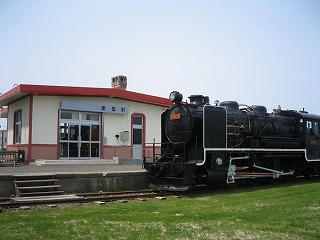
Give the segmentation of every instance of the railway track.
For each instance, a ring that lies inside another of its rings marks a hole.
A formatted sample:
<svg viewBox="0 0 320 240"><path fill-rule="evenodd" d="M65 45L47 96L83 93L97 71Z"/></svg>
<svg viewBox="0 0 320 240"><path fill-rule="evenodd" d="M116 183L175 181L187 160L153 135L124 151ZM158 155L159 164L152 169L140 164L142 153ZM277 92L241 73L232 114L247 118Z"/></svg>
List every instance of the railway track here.
<svg viewBox="0 0 320 240"><path fill-rule="evenodd" d="M87 193L82 194L62 195L57 195L33 197L10 198L6 198L0 199L0 208L18 208L22 206L27 206L49 204L77 203L83 203L98 202L103 203L115 201L123 201L123 202L134 199L144 201L150 198L158 198L160 199L175 193L171 192L161 192L150 190L145 190L143 191L135 191L113 192Z"/></svg>
<svg viewBox="0 0 320 240"><path fill-rule="evenodd" d="M294 185L316 182L320 182L320 176L315 176L308 178L296 178L295 181L270 183L260 184L252 186L248 185L244 185L235 187L226 187L220 186L216 187L198 186L193 191L187 192L164 192L152 190L134 191L112 192L87 193L72 195L58 195L34 198L29 197L19 198L4 198L0 199L0 209L13 208L25 207L38 205L69 204L77 203L80 204L91 203L95 202L99 204L103 204L109 202L116 202L114 201L125 202L131 200L145 201L149 199L164 199L169 196L181 197L182 196L192 196L190 197L201 196L211 194L229 193L249 191L266 188L272 188L274 187L279 188L287 186Z"/></svg>

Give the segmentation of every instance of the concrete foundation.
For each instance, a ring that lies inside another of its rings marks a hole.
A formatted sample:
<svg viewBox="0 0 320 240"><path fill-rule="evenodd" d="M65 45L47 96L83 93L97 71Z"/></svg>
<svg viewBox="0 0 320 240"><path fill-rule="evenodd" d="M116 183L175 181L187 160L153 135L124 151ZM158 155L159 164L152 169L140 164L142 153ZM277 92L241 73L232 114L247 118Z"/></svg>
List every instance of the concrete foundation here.
<svg viewBox="0 0 320 240"><path fill-rule="evenodd" d="M0 176L0 197L10 197L15 196L15 189L12 176L10 175L2 175L4 176Z"/></svg>
<svg viewBox="0 0 320 240"><path fill-rule="evenodd" d="M149 184L149 180L145 171L138 171L136 172L125 172L103 173L57 173L56 175L59 180L60 190L64 191L66 195L67 194L88 193L97 193L101 191L105 192L128 191L141 190L146 189ZM15 189L12 175L0 175L0 197L5 198L15 196Z"/></svg>

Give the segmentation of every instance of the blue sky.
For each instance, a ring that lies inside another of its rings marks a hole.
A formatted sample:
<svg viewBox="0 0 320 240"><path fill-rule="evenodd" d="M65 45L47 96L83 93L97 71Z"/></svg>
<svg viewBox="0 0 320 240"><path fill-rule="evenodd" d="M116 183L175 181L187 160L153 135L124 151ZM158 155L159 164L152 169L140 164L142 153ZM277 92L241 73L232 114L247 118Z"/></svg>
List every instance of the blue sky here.
<svg viewBox="0 0 320 240"><path fill-rule="evenodd" d="M320 114L319 100L320 78L320 0L314 0L220 0L163 0L159 1L135 0L128 1L86 0L0 0L0 92L4 93L11 89L14 84L34 84L103 87L111 87L111 77L119 74L128 76L128 90L164 97L174 90L180 91L186 100L190 94L201 94L209 96L212 101L235 100L242 104L253 105L265 105L269 112L280 104L283 109L305 109L312 113Z"/></svg>

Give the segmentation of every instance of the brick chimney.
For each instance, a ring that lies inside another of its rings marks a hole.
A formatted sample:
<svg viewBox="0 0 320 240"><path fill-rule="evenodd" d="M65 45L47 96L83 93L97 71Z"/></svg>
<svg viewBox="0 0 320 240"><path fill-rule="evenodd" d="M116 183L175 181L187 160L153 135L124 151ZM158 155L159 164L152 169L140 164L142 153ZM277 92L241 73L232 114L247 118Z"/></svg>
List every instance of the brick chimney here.
<svg viewBox="0 0 320 240"><path fill-rule="evenodd" d="M112 88L116 88L124 90L126 90L127 86L127 77L122 75L117 75L119 76L115 76L111 78L111 82Z"/></svg>

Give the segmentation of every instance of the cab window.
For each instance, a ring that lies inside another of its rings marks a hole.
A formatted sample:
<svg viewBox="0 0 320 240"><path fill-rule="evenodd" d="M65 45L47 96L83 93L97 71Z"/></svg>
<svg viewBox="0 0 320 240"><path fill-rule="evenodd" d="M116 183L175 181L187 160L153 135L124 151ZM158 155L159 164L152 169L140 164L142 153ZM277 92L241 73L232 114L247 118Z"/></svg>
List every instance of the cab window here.
<svg viewBox="0 0 320 240"><path fill-rule="evenodd" d="M319 122L311 121L306 121L306 133L309 134L315 135L319 135Z"/></svg>

